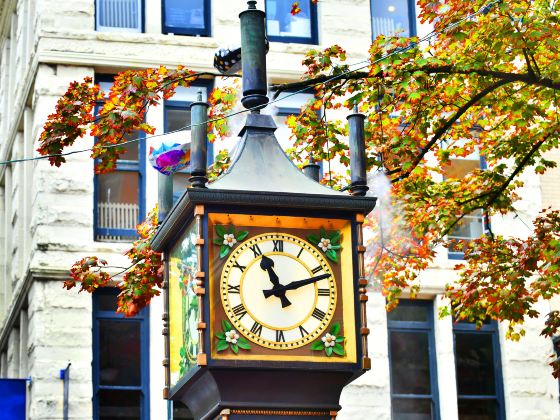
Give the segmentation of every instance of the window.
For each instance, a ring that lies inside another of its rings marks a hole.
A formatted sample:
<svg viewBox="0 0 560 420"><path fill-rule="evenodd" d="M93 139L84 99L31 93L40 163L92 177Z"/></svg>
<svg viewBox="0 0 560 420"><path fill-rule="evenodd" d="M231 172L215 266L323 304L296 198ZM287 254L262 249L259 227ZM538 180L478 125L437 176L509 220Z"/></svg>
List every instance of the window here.
<svg viewBox="0 0 560 420"><path fill-rule="evenodd" d="M488 224L488 218L485 212L479 209L470 214L464 216L449 233L448 236L450 243L448 250L448 259L463 259L464 255L464 246L470 240L478 238L484 234L487 230ZM486 164L483 158L478 153L474 153L464 158L456 157L450 159L450 165L445 168L444 178L462 178L475 169L484 169Z"/></svg>
<svg viewBox="0 0 560 420"><path fill-rule="evenodd" d="M168 143L177 143L182 144L186 142L190 142L190 128L182 130L181 129L191 124L191 118L190 105L197 100L198 92L202 92L203 100L206 100L211 89L212 82L199 81L197 85L192 85L187 88L181 87L177 88L174 96L170 99L164 101L164 131L169 134L163 137L163 140ZM190 185L189 180L190 176L188 169L173 173L173 199L175 203L181 196L186 187ZM207 148L207 162L209 166L213 163L213 143L208 143ZM169 132L176 131L172 133Z"/></svg>
<svg viewBox="0 0 560 420"><path fill-rule="evenodd" d="M163 33L170 34L189 35L210 36L211 32L210 27L210 0L163 0L162 5L163 29Z"/></svg>
<svg viewBox="0 0 560 420"><path fill-rule="evenodd" d="M142 32L143 22L143 15L142 0L96 0L95 4L96 10L96 31L127 32Z"/></svg>
<svg viewBox="0 0 560 420"><path fill-rule="evenodd" d="M291 14L293 0L265 0L267 36L270 41L294 43L317 44L318 40L317 17L317 6L311 3L311 0L300 0L299 3L300 12L295 16Z"/></svg>
<svg viewBox="0 0 560 420"><path fill-rule="evenodd" d="M478 331L474 323L462 322L455 323L453 327L454 332L457 387L459 420L501 420L505 419L498 329L497 321L486 321Z"/></svg>
<svg viewBox="0 0 560 420"><path fill-rule="evenodd" d="M555 361L559 361L560 363L560 336L555 336L552 341L553 343L553 349L555 353L556 359ZM558 381L559 383L559 389L560 387L560 377Z"/></svg>
<svg viewBox="0 0 560 420"><path fill-rule="evenodd" d="M140 132L134 132L125 136L125 140L141 139L124 145L125 151L117 161L116 170L110 173L95 175L94 186L94 236L96 241L129 241L137 239L136 225L142 221L145 216L145 183L146 157L144 133ZM98 82L105 93L109 91L111 82L103 81Z"/></svg>
<svg viewBox="0 0 560 420"><path fill-rule="evenodd" d="M93 420L149 420L149 361L148 357L149 339L149 325L148 308L144 309L134 318L126 318L122 315L115 313L118 290L113 288L103 288L96 291L93 295L93 361L92 366L93 388Z"/></svg>
<svg viewBox="0 0 560 420"><path fill-rule="evenodd" d="M371 10L372 34L373 40L382 34L388 36L397 34L399 36L409 37L416 35L415 20L415 4L414 0L371 0Z"/></svg>
<svg viewBox="0 0 560 420"><path fill-rule="evenodd" d="M436 364L433 319L433 303L429 301L402 300L396 309L388 314L389 346L392 418L394 420L405 420L409 419L422 420L439 419Z"/></svg>

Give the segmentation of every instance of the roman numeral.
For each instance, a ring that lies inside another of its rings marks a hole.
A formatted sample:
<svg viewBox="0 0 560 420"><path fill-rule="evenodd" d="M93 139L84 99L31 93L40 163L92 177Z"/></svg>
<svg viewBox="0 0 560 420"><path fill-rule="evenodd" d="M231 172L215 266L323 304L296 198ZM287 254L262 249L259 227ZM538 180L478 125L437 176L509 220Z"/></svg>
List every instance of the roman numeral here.
<svg viewBox="0 0 560 420"><path fill-rule="evenodd" d="M300 249L296 257L296 258L300 258L301 253L302 255L303 249L304 248L300 248Z"/></svg>
<svg viewBox="0 0 560 420"><path fill-rule="evenodd" d="M259 244L254 244L256 245L250 246L250 249L253 251L255 258L263 254L262 253L262 252L258 245Z"/></svg>
<svg viewBox="0 0 560 420"><path fill-rule="evenodd" d="M228 293L239 294L240 292L240 285L229 285L228 283Z"/></svg>
<svg viewBox="0 0 560 420"><path fill-rule="evenodd" d="M238 319L241 319L247 312L243 304L240 304L238 305L232 309L235 315Z"/></svg>
<svg viewBox="0 0 560 420"><path fill-rule="evenodd" d="M329 289L321 288L319 289L318 290L318 296L328 296L330 295L330 291Z"/></svg>
<svg viewBox="0 0 560 420"><path fill-rule="evenodd" d="M251 333L252 333L260 337L261 335L263 326L257 322L255 321L252 327L251 328Z"/></svg>
<svg viewBox="0 0 560 420"><path fill-rule="evenodd" d="M317 308L316 307L313 311L312 316L321 321L325 318L326 314L324 312Z"/></svg>
<svg viewBox="0 0 560 420"><path fill-rule="evenodd" d="M273 240L273 252L283 252L283 244L284 244L283 240Z"/></svg>
<svg viewBox="0 0 560 420"><path fill-rule="evenodd" d="M318 272L323 270L323 267L322 266L318 266L312 270L313 275L314 274L317 274Z"/></svg>
<svg viewBox="0 0 560 420"><path fill-rule="evenodd" d="M284 336L284 332L281 330L276 330L276 342L284 342L286 341Z"/></svg>
<svg viewBox="0 0 560 420"><path fill-rule="evenodd" d="M302 337L302 338L309 334L307 330L305 330L303 326L300 325L298 328L299 328L300 333Z"/></svg>
<svg viewBox="0 0 560 420"><path fill-rule="evenodd" d="M240 265L236 260L233 265L234 268L237 268L241 270L241 272L245 272L244 271L246 268L246 266L244 266Z"/></svg>

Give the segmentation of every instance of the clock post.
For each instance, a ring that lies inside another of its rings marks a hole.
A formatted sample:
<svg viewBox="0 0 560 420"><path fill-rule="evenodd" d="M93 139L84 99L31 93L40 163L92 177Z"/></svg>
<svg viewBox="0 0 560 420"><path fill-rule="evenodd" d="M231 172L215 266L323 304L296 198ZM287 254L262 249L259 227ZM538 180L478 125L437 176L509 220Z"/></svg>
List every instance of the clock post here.
<svg viewBox="0 0 560 420"><path fill-rule="evenodd" d="M276 128L271 116L260 114L258 110L266 106L265 14L255 8L255 1L248 1L249 8L241 13L243 84L243 105L251 111L240 134L239 150L225 174L208 185L200 148L205 144L206 104L199 102L192 104L193 123L202 128L193 132L191 157L197 159L193 182L166 217L152 241L152 248L164 254L166 278L164 284L165 380L164 398L181 401L188 406L196 419L249 420L292 418L301 419L334 419L340 407L339 400L343 387L369 369L371 364L367 355L366 288L362 226L365 216L375 207L375 198L365 196L365 153L354 148L363 146L363 117L355 113L349 117L352 173L351 195L325 187L299 170L284 153L274 135Z"/></svg>

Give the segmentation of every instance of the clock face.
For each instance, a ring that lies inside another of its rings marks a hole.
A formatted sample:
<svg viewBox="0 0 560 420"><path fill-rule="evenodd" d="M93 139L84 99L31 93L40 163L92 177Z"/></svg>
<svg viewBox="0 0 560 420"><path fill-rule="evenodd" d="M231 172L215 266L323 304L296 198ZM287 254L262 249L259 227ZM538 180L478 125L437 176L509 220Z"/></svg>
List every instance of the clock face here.
<svg viewBox="0 0 560 420"><path fill-rule="evenodd" d="M314 246L305 240L291 234L272 232L255 236L237 246L224 265L220 281L220 296L225 312L235 329L251 341L261 346L278 350L289 350L304 346L319 338L329 325L335 312L337 297L336 283L332 270L321 252Z"/></svg>

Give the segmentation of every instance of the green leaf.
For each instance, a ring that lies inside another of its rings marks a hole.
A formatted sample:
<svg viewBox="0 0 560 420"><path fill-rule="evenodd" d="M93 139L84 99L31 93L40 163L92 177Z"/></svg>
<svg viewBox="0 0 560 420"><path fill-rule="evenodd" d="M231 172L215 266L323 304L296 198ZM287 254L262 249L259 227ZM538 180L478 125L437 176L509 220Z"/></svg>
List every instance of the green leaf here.
<svg viewBox="0 0 560 420"><path fill-rule="evenodd" d="M219 245L223 245L223 240L224 242L223 238L214 238L214 244Z"/></svg>
<svg viewBox="0 0 560 420"><path fill-rule="evenodd" d="M317 341L313 342L311 346L311 350L317 350L315 351L322 350L325 348L323 342L319 340L320 341Z"/></svg>
<svg viewBox="0 0 560 420"><path fill-rule="evenodd" d="M215 334L216 337L221 340L225 340L225 334L223 332L219 332Z"/></svg>
<svg viewBox="0 0 560 420"><path fill-rule="evenodd" d="M229 225L228 232L230 234L234 234L234 227L232 224L230 227Z"/></svg>
<svg viewBox="0 0 560 420"><path fill-rule="evenodd" d="M223 340L219 340L216 346L216 350L218 351L222 351L227 349L229 347L229 343L227 341Z"/></svg>
<svg viewBox="0 0 560 420"><path fill-rule="evenodd" d="M317 235L312 235L314 234L307 236L308 241L316 245L319 243L320 239Z"/></svg>
<svg viewBox="0 0 560 420"><path fill-rule="evenodd" d="M222 319L222 327L224 332L228 332L229 331L233 328L230 322L224 319L223 321Z"/></svg>
<svg viewBox="0 0 560 420"><path fill-rule="evenodd" d="M343 247L340 245L331 245L331 249L336 250L340 249Z"/></svg>
<svg viewBox="0 0 560 420"><path fill-rule="evenodd" d="M226 232L222 225L216 225L215 228L217 235L223 238L226 233Z"/></svg>
<svg viewBox="0 0 560 420"><path fill-rule="evenodd" d="M462 32L457 32L453 34L453 38L459 41L462 41L466 39L468 35Z"/></svg>
<svg viewBox="0 0 560 420"><path fill-rule="evenodd" d="M327 231L326 233L325 229L321 227L320 232L321 238L328 238Z"/></svg>
<svg viewBox="0 0 560 420"><path fill-rule="evenodd" d="M334 347L327 347L325 350L326 353L328 357L332 356L333 348Z"/></svg>
<svg viewBox="0 0 560 420"><path fill-rule="evenodd" d="M179 353L181 357L185 357L186 353L185 348L183 347L181 347L179 351Z"/></svg>
<svg viewBox="0 0 560 420"><path fill-rule="evenodd" d="M336 340L337 344L338 343L344 342L345 338L346 337L337 337Z"/></svg>
<svg viewBox="0 0 560 420"><path fill-rule="evenodd" d="M340 238L340 232L338 231L334 231L330 236L331 244L335 244L339 242Z"/></svg>
<svg viewBox="0 0 560 420"><path fill-rule="evenodd" d="M231 343L231 347L230 345L232 351L236 354L238 354L239 350L239 348L237 344L235 344Z"/></svg>
<svg viewBox="0 0 560 420"><path fill-rule="evenodd" d="M333 348L332 347L334 353L341 356L344 356L345 354L344 347L343 349L342 345L337 343Z"/></svg>
<svg viewBox="0 0 560 420"><path fill-rule="evenodd" d="M223 258L228 255L229 251L230 251L230 247L227 245L221 245L220 252L220 258Z"/></svg>
<svg viewBox="0 0 560 420"><path fill-rule="evenodd" d="M334 323L331 328L330 330L330 334L335 336L339 333L340 329L340 324L338 323Z"/></svg>
<svg viewBox="0 0 560 420"><path fill-rule="evenodd" d="M235 235L237 241L240 241L247 237L247 235L250 233L247 231L241 231L237 233L236 236Z"/></svg>
<svg viewBox="0 0 560 420"><path fill-rule="evenodd" d="M327 258L336 263L338 262L337 254L335 250L331 249L327 250L325 254L326 254Z"/></svg>
<svg viewBox="0 0 560 420"><path fill-rule="evenodd" d="M239 348L248 350L252 348L251 347L247 340L243 337L240 337L237 342L237 344Z"/></svg>

